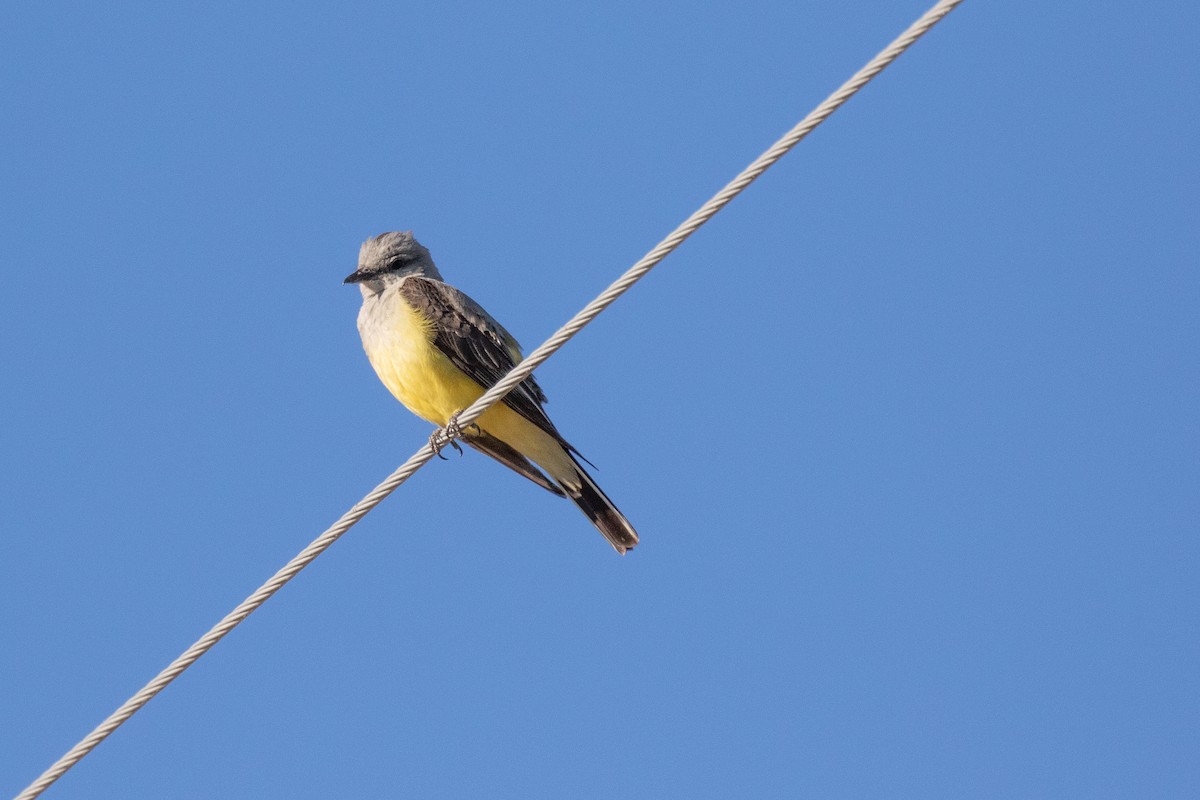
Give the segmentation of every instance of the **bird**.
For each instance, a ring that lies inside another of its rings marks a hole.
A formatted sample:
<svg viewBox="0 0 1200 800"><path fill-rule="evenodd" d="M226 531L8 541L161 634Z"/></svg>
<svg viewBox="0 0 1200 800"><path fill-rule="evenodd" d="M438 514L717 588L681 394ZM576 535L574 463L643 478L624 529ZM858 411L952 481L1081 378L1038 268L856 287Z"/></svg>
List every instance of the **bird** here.
<svg viewBox="0 0 1200 800"><path fill-rule="evenodd" d="M344 279L344 284L358 284L363 300L356 322L367 357L380 380L396 399L420 418L461 437L463 441L550 492L571 499L620 555L635 547L640 539L635 529L584 468L585 458L561 435L543 408L548 398L531 374L472 424L459 428L456 417L524 358L515 338L467 294L444 281L429 252L408 230L372 236L362 244L356 270ZM438 452L436 430L430 441Z"/></svg>

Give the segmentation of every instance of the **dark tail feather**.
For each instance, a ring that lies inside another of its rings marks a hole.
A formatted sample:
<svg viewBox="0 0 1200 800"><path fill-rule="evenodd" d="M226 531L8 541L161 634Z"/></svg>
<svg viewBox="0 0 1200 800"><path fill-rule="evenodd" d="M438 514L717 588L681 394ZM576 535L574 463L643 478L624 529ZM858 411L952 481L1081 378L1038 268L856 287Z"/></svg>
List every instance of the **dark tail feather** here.
<svg viewBox="0 0 1200 800"><path fill-rule="evenodd" d="M540 471L526 458L506 443L484 432L479 432L464 436L463 441L477 450L489 456L554 494L563 496L564 492Z"/></svg>
<svg viewBox="0 0 1200 800"><path fill-rule="evenodd" d="M629 522L597 485L576 459L572 455L580 480L580 487L563 486L567 496L577 505L593 524L606 538L618 553L623 554L637 545L639 540L638 534Z"/></svg>

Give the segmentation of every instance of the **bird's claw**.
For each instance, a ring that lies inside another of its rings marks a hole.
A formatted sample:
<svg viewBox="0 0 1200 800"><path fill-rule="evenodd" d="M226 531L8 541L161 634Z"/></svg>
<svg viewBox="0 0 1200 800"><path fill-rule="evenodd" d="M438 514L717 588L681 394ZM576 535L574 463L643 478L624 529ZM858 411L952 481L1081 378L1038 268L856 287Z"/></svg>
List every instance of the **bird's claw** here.
<svg viewBox="0 0 1200 800"><path fill-rule="evenodd" d="M439 428L432 433L429 438L429 443L435 455L442 460L447 460L442 453L442 449L448 445L454 448L461 455L463 451L461 447L454 438L451 438L450 433L446 428Z"/></svg>
<svg viewBox="0 0 1200 800"><path fill-rule="evenodd" d="M434 454L443 460L447 459L441 454L441 450L448 444L462 456L463 451L457 439L465 434L464 430L458 423L458 414L453 414L448 420L446 426L435 431L431 434L429 442ZM478 426L473 424L466 427L478 430Z"/></svg>

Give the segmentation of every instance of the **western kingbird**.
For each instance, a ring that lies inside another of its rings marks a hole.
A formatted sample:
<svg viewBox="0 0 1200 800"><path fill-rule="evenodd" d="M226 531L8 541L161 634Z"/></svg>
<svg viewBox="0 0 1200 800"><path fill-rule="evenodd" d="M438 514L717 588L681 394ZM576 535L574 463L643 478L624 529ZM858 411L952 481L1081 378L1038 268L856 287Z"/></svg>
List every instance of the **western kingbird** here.
<svg viewBox="0 0 1200 800"><path fill-rule="evenodd" d="M471 297L444 282L427 249L414 239L411 232L390 232L368 239L361 247L357 269L343 283L358 283L363 299L357 322L366 355L384 385L410 411L437 426L456 428L456 417L515 366L523 357L515 339ZM621 555L639 543L636 531L580 464L581 454L563 438L542 408L547 398L531 375L460 433L465 442L549 491L572 500Z"/></svg>

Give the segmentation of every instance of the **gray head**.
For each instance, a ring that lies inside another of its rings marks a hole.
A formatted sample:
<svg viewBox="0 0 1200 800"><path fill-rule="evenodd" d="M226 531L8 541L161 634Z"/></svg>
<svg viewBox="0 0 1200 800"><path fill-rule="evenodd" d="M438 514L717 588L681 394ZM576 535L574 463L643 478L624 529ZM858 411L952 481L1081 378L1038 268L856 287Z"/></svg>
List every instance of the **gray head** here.
<svg viewBox="0 0 1200 800"><path fill-rule="evenodd" d="M344 279L344 283L363 283L378 284L377 291L392 279L397 279L414 274L439 280L443 280L431 257L429 250L416 241L411 231L384 233L366 240L360 250L357 270Z"/></svg>

